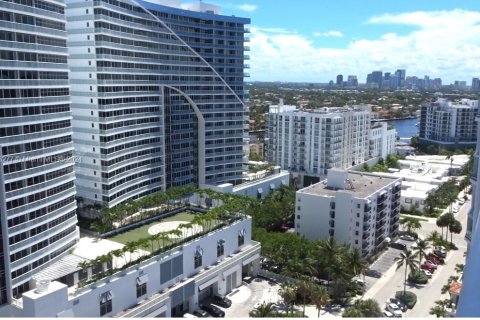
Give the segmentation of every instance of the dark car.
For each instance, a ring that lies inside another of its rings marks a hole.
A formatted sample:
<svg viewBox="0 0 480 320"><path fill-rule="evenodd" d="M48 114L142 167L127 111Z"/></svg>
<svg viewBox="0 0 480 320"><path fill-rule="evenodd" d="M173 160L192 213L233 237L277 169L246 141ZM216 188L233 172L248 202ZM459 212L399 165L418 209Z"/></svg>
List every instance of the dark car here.
<svg viewBox="0 0 480 320"><path fill-rule="evenodd" d="M225 312L217 307L216 307L212 305L200 305L200 308L205 311L207 312L214 317L225 317Z"/></svg>
<svg viewBox="0 0 480 320"><path fill-rule="evenodd" d="M367 276L377 278L381 278L382 274L382 273L376 270L374 270L370 269L365 272L366 277Z"/></svg>
<svg viewBox="0 0 480 320"><path fill-rule="evenodd" d="M401 243L391 243L390 246L391 247L395 249L404 250L406 250L407 246L405 244Z"/></svg>
<svg viewBox="0 0 480 320"><path fill-rule="evenodd" d="M221 307L228 308L230 307L232 303L231 300L225 297L218 296L214 296L213 299L212 303L213 303Z"/></svg>
<svg viewBox="0 0 480 320"><path fill-rule="evenodd" d="M202 310L196 310L193 312L193 316L194 315L200 318L203 317L208 317L209 315L206 311Z"/></svg>

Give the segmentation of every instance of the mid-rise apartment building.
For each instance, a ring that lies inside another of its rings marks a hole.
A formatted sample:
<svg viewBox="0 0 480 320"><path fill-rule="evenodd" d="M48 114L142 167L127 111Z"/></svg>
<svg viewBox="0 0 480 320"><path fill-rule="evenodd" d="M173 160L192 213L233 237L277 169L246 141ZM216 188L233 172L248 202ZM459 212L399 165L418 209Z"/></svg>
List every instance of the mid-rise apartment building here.
<svg viewBox="0 0 480 320"><path fill-rule="evenodd" d="M374 122L371 126L369 139L370 141L370 146L369 155L371 158L380 157L384 159L391 154L395 154L397 150L395 150L397 138L397 133L394 127L385 122Z"/></svg>
<svg viewBox="0 0 480 320"><path fill-rule="evenodd" d="M478 113L479 104L477 100L463 99L459 102L454 103L443 99L438 99L436 102L423 105L421 111L419 138L420 143L426 145L432 145L441 146L447 148L463 148L476 146L477 125L475 119Z"/></svg>
<svg viewBox="0 0 480 320"><path fill-rule="evenodd" d="M348 108L325 108L309 111L299 111L295 106L281 105L270 106L267 136L267 161L281 166L283 169L315 176L325 176L329 168L347 168L362 163L369 158L369 143L371 112L371 107L367 105Z"/></svg>
<svg viewBox="0 0 480 320"><path fill-rule="evenodd" d="M0 2L0 157L0 221L1 225L0 270L0 304L8 303L30 289L30 280L33 274L61 257L75 244L79 236L76 213L71 115L69 89L69 78L65 6L62 0L12 0Z"/></svg>
<svg viewBox="0 0 480 320"><path fill-rule="evenodd" d="M219 7L202 3L186 6L176 1L160 1L154 2L124 0L104 1L67 0L68 35L71 70L73 123L75 152L85 160L76 166L78 195L85 204L98 204L111 207L124 201L168 188L190 184L199 185L237 184L242 182L242 171L244 139L248 134L247 97L244 87L244 71L246 32L245 26L250 19L219 15Z"/></svg>
<svg viewBox="0 0 480 320"><path fill-rule="evenodd" d="M355 172L338 169L330 169L328 173L327 179L318 183L297 191L296 196L295 229L298 235L313 240L318 240L333 237L338 242L348 244L360 250L364 257L372 255L389 242L391 238L397 236L399 228L400 206L401 178Z"/></svg>

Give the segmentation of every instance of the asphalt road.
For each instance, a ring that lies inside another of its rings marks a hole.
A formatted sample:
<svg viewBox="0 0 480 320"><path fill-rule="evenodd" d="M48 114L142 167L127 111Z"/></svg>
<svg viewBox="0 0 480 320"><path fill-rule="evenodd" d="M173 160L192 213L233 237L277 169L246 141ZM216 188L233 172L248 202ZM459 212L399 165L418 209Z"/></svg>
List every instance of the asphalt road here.
<svg viewBox="0 0 480 320"><path fill-rule="evenodd" d="M445 265L440 266L428 283L422 286L417 285L413 286L407 283L407 290L414 292L417 296L418 300L416 306L411 310L407 311L406 317L435 317L429 314L430 308L435 305L435 301L441 299L441 288L446 284L449 277L456 274L454 270L457 263L465 263L464 253L466 250L466 243L464 238L466 227L468 211L470 207L470 200L468 200L460 209L456 217L462 224L463 229L460 235L453 234L453 241L457 246L459 250L453 250L448 253ZM367 284L369 288L364 298L372 298L378 301L382 309L385 305L385 303L390 297L394 296L396 291L403 290L404 284L404 267L397 270L393 263L389 270L384 273L381 279L376 280L372 284L372 280L367 280ZM436 225L434 218L427 221L422 221L422 229L418 231L419 235L425 238L434 230L441 231ZM390 254L386 255L390 260ZM389 251L395 250L390 248Z"/></svg>

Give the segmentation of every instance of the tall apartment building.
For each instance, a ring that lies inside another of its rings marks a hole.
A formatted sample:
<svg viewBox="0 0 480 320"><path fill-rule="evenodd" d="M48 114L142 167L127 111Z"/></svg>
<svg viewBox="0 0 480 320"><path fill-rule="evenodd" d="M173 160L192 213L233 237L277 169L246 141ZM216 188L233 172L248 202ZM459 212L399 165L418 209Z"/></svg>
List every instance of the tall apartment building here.
<svg viewBox="0 0 480 320"><path fill-rule="evenodd" d="M68 31L71 66L73 125L75 151L85 160L77 165L77 195L87 204L99 204L111 207L121 202L172 187L190 184L200 185L235 184L241 183L244 139L248 134L248 118L244 102L247 96L244 87L245 40L246 26L250 19L218 15L218 7L201 3L185 6L176 1L161 1L153 2L123 0L101 1L67 0Z"/></svg>
<svg viewBox="0 0 480 320"><path fill-rule="evenodd" d="M453 103L444 99L438 99L436 102L423 105L421 111L419 139L420 143L426 145L434 145L449 148L456 148L475 147L477 138L477 126L475 119L478 113L479 104L477 100L463 99L459 102Z"/></svg>
<svg viewBox="0 0 480 320"><path fill-rule="evenodd" d="M480 126L477 126L477 142L471 179L470 180L472 187L472 198L471 207L468 213L467 228L465 238L468 243L467 255L462 284L462 288L459 300L456 317L477 317L480 313L480 306L478 303L478 290L480 262L480 256L478 253L480 249L480 229L479 225L480 203L480 189L478 183L480 180L479 162L480 158ZM476 122L480 121L480 118L477 117Z"/></svg>
<svg viewBox="0 0 480 320"><path fill-rule="evenodd" d="M268 122L266 154L268 162L277 164L286 170L308 176L325 177L329 168L349 168L364 162L372 157L370 153L370 136L373 135L377 140L372 146L373 158L384 151L394 153L391 144L392 131L388 130L371 133L371 106L366 105L343 108L325 108L309 111L299 111L295 106L283 105L275 105L270 107ZM386 141L385 149L383 149L384 141Z"/></svg>
<svg viewBox="0 0 480 320"><path fill-rule="evenodd" d="M371 126L369 140L370 145L369 154L370 158L380 157L384 159L389 155L396 153L396 149L397 133L394 127L385 122L374 122Z"/></svg>
<svg viewBox="0 0 480 320"><path fill-rule="evenodd" d="M337 242L349 244L361 251L364 257L372 255L388 243L390 239L398 234L400 213L401 178L381 176L356 172L350 172L339 169L330 169L328 173L327 179L318 183L297 191L296 196L295 228L298 235L313 240L319 240L334 237Z"/></svg>
<svg viewBox="0 0 480 320"><path fill-rule="evenodd" d="M480 91L480 79L478 78L472 78L471 90L474 91Z"/></svg>
<svg viewBox="0 0 480 320"><path fill-rule="evenodd" d="M73 152L68 72L67 35L65 29L65 4L59 0L14 0L0 2L0 63L1 67L0 92L0 188L1 236L0 263L0 304L12 301L12 297L18 297L24 292L29 290L31 276L59 258L75 244L78 238L75 197Z"/></svg>

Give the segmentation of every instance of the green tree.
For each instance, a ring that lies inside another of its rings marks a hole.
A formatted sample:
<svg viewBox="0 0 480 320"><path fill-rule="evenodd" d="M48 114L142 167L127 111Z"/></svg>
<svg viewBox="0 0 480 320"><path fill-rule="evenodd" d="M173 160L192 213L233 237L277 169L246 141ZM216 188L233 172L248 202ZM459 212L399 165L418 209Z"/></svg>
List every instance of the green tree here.
<svg viewBox="0 0 480 320"><path fill-rule="evenodd" d="M354 248L348 252L345 258L345 262L352 271L355 276L362 274L365 281L365 276L364 272L369 268L367 261L363 258L361 253L359 249L358 248Z"/></svg>
<svg viewBox="0 0 480 320"><path fill-rule="evenodd" d="M427 253L427 251L430 247L428 240L418 239L417 240L416 242L417 246L414 250L415 254L418 255L419 259L418 265L421 265L422 261L422 258L426 257Z"/></svg>
<svg viewBox="0 0 480 320"><path fill-rule="evenodd" d="M293 314L293 309L296 301L296 297L297 291L295 286L290 283L283 283L278 293L283 300L284 303L287 307L287 312L290 310Z"/></svg>
<svg viewBox="0 0 480 320"><path fill-rule="evenodd" d="M462 227L461 222L455 219L454 219L449 226L450 235L451 235L450 243L453 244L453 233L458 234L460 234L462 231Z"/></svg>
<svg viewBox="0 0 480 320"><path fill-rule="evenodd" d="M278 313L274 303L266 303L264 302L258 306L251 311L249 312L249 316L255 318L271 318L276 317Z"/></svg>
<svg viewBox="0 0 480 320"><path fill-rule="evenodd" d="M302 296L303 302L303 316L305 316L306 301L306 297L310 295L312 291L312 284L310 279L304 276L300 280L297 284L297 292Z"/></svg>
<svg viewBox="0 0 480 320"><path fill-rule="evenodd" d="M409 267L411 271L415 271L417 268L415 259L417 255L412 252L411 250L408 250L404 252L403 251L401 252L399 257L397 257L393 260L397 262L397 270L403 266L405 266L404 285L404 295L406 294L407 272Z"/></svg>
<svg viewBox="0 0 480 320"><path fill-rule="evenodd" d="M346 309L342 316L343 317L361 317L363 318L376 317L378 318L383 316L382 311L377 301L372 299L365 300L357 300L353 306Z"/></svg>
<svg viewBox="0 0 480 320"><path fill-rule="evenodd" d="M443 236L437 231L432 231L428 236L426 239L426 240L431 242L434 245L432 246L436 246L440 244L442 240ZM438 220L437 218L437 222L438 224Z"/></svg>
<svg viewBox="0 0 480 320"><path fill-rule="evenodd" d="M326 305L329 301L330 299L327 288L321 286L317 286L313 291L312 298L313 302L315 305L318 311L318 317L320 317L322 306Z"/></svg>
<svg viewBox="0 0 480 320"><path fill-rule="evenodd" d="M456 272L459 273L463 272L464 268L464 264L456 264L455 269Z"/></svg>

